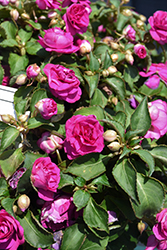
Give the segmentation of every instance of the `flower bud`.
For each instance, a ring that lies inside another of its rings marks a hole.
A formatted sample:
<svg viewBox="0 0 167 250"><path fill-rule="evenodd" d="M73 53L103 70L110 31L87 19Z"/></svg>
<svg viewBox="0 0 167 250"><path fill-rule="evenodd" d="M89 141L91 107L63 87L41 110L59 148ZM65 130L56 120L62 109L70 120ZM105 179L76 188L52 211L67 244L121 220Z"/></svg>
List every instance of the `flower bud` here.
<svg viewBox="0 0 167 250"><path fill-rule="evenodd" d="M141 21L146 22L147 19L146 18L144 15L141 15L139 16Z"/></svg>
<svg viewBox="0 0 167 250"><path fill-rule="evenodd" d="M114 152L119 151L119 150L121 146L119 142L113 141L115 142L112 142L108 145L107 146L110 150Z"/></svg>
<svg viewBox="0 0 167 250"><path fill-rule="evenodd" d="M125 54L125 57L126 61L132 65L133 65L134 59L132 55L133 54Z"/></svg>
<svg viewBox="0 0 167 250"><path fill-rule="evenodd" d="M85 71L86 75L91 76L93 76L95 74L91 71Z"/></svg>
<svg viewBox="0 0 167 250"><path fill-rule="evenodd" d="M110 42L113 41L113 37L109 36L107 36L103 38L102 41L103 42L109 45L110 45Z"/></svg>
<svg viewBox="0 0 167 250"><path fill-rule="evenodd" d="M0 5L5 6L7 6L9 4L9 0L0 0Z"/></svg>
<svg viewBox="0 0 167 250"><path fill-rule="evenodd" d="M28 208L30 204L30 200L28 196L24 194L20 196L17 202L18 206L21 210L23 212Z"/></svg>
<svg viewBox="0 0 167 250"><path fill-rule="evenodd" d="M23 123L27 120L28 116L29 115L22 114L24 115L21 115L17 118Z"/></svg>
<svg viewBox="0 0 167 250"><path fill-rule="evenodd" d="M137 28L142 29L144 25L144 22L140 20L137 20L136 24L137 26Z"/></svg>
<svg viewBox="0 0 167 250"><path fill-rule="evenodd" d="M57 149L62 149L63 146L62 146L64 142L61 138L55 135L50 133L51 132L46 132L44 133L43 133L41 138L37 141L37 145L45 152L49 154L50 153L56 152L54 151Z"/></svg>
<svg viewBox="0 0 167 250"><path fill-rule="evenodd" d="M104 140L108 141L106 142L111 142L115 140L117 138L117 134L116 131L112 130L108 130L104 132L103 135Z"/></svg>
<svg viewBox="0 0 167 250"><path fill-rule="evenodd" d="M10 14L13 20L14 19L16 22L19 16L19 13L16 9L12 9L10 12Z"/></svg>
<svg viewBox="0 0 167 250"><path fill-rule="evenodd" d="M38 77L38 75L40 72L40 67L35 63L33 64L28 66L26 70L27 77L28 79L35 78L37 75Z"/></svg>
<svg viewBox="0 0 167 250"><path fill-rule="evenodd" d="M112 99L112 103L115 105L117 105L118 101L118 98L117 97L113 97Z"/></svg>
<svg viewBox="0 0 167 250"><path fill-rule="evenodd" d="M103 78L104 77L108 77L109 75L109 71L105 69L102 71Z"/></svg>
<svg viewBox="0 0 167 250"><path fill-rule="evenodd" d="M110 44L111 48L115 50L117 50L119 48L119 44L115 42L111 41Z"/></svg>
<svg viewBox="0 0 167 250"><path fill-rule="evenodd" d="M15 205L13 205L13 212L16 213L17 211L17 206Z"/></svg>
<svg viewBox="0 0 167 250"><path fill-rule="evenodd" d="M86 54L91 52L92 48L90 42L88 40L84 40L78 39L77 41L77 45L78 44L80 48L79 51L81 54L82 55Z"/></svg>
<svg viewBox="0 0 167 250"><path fill-rule="evenodd" d="M49 17L47 18L53 19L51 18L56 18L58 15L56 11L50 11L47 16Z"/></svg>
<svg viewBox="0 0 167 250"><path fill-rule="evenodd" d="M145 229L146 226L145 223L144 223L141 221L140 221L137 226L137 227L141 235L142 233Z"/></svg>
<svg viewBox="0 0 167 250"><path fill-rule="evenodd" d="M44 119L49 120L52 116L57 114L57 104L53 99L49 98L44 98L40 100L35 104L35 107L40 114L41 114Z"/></svg>
<svg viewBox="0 0 167 250"><path fill-rule="evenodd" d="M22 13L21 15L22 19L27 20L31 19L30 18L30 16L26 13Z"/></svg>
<svg viewBox="0 0 167 250"><path fill-rule="evenodd" d="M19 85L24 85L25 84L27 80L27 76L24 74L22 74L18 76L15 83Z"/></svg>
<svg viewBox="0 0 167 250"><path fill-rule="evenodd" d="M124 9L122 12L123 15L128 17L133 15L132 14L132 13L130 9Z"/></svg>
<svg viewBox="0 0 167 250"><path fill-rule="evenodd" d="M6 114L2 115L1 114L1 118L4 123L10 123L11 122L11 118L10 115Z"/></svg>
<svg viewBox="0 0 167 250"><path fill-rule="evenodd" d="M57 24L58 22L58 20L52 19L49 24L49 28L51 25L51 27Z"/></svg>
<svg viewBox="0 0 167 250"><path fill-rule="evenodd" d="M129 3L130 0L122 0L122 3L125 4Z"/></svg>
<svg viewBox="0 0 167 250"><path fill-rule="evenodd" d="M22 132L26 129L24 127L20 126L19 126L16 128L20 131L18 132Z"/></svg>
<svg viewBox="0 0 167 250"><path fill-rule="evenodd" d="M112 54L111 57L112 61L115 62L118 60L118 55L116 54Z"/></svg>
<svg viewBox="0 0 167 250"><path fill-rule="evenodd" d="M111 75L117 72L117 68L115 66L111 66L107 69L110 75Z"/></svg>

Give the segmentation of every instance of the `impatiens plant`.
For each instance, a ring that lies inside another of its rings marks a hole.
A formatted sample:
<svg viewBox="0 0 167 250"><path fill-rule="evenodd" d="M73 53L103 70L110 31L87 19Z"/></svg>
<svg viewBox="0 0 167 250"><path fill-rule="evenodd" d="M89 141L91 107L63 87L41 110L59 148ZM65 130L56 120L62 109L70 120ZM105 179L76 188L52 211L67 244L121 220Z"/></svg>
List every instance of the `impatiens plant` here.
<svg viewBox="0 0 167 250"><path fill-rule="evenodd" d="M147 20L143 15L138 13L131 7L127 6L128 0L115 0L90 2L89 0L0 0L0 84L16 89L13 100L15 116L1 112L0 131L0 249L11 250L21 249L28 250L88 250L134 250L139 242L143 243L147 250L159 249L163 250L167 249L167 134L167 27L167 12L158 10Z"/></svg>

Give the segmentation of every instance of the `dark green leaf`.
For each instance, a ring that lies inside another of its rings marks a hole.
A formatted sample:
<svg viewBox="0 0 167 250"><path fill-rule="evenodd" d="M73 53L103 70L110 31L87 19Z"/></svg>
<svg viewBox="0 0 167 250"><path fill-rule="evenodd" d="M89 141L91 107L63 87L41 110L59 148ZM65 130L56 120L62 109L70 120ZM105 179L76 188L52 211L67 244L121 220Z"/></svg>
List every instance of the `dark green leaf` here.
<svg viewBox="0 0 167 250"><path fill-rule="evenodd" d="M18 32L19 37L21 38L21 42L24 43L25 43L30 39L32 35L32 31L30 32L26 31L22 29L21 28Z"/></svg>
<svg viewBox="0 0 167 250"><path fill-rule="evenodd" d="M114 167L112 172L114 177L118 184L130 197L136 201L138 200L136 186L136 172L133 166L127 159L122 159L124 160L119 160Z"/></svg>
<svg viewBox="0 0 167 250"><path fill-rule="evenodd" d="M124 82L121 78L117 77L109 77L111 78L107 78L103 81L105 82L110 86L108 87L112 87L111 88L118 96L120 100L126 99L125 98L125 86Z"/></svg>
<svg viewBox="0 0 167 250"><path fill-rule="evenodd" d="M159 145L161 146L157 146L153 148L149 151L153 157L159 160L164 164L167 165L167 146L165 145Z"/></svg>
<svg viewBox="0 0 167 250"><path fill-rule="evenodd" d="M39 248L46 248L50 246L53 242L53 235L44 229L29 210L27 213L21 217L17 216L17 219L20 223L24 230L24 235L25 239L28 243L34 247Z"/></svg>
<svg viewBox="0 0 167 250"><path fill-rule="evenodd" d="M23 86L21 87L15 92L14 97L14 104L18 103L25 99L29 94L32 90L33 88L33 86L26 86L26 88Z"/></svg>
<svg viewBox="0 0 167 250"><path fill-rule="evenodd" d="M15 53L10 53L9 58L10 72L12 76L17 72L21 70L25 70L26 66L27 66L29 61L26 55L20 56Z"/></svg>
<svg viewBox="0 0 167 250"><path fill-rule="evenodd" d="M134 130L143 130L142 132L137 135L144 136L150 127L151 125L151 119L149 114L147 101L147 97L146 96L138 106L134 112L131 117L131 129Z"/></svg>
<svg viewBox="0 0 167 250"><path fill-rule="evenodd" d="M91 106L89 107L85 107L78 110L74 112L74 115L78 115L78 114L87 116L92 114L95 115L98 120L100 120L104 118L104 116L103 109L101 107L97 106Z"/></svg>
<svg viewBox="0 0 167 250"><path fill-rule="evenodd" d="M5 197L9 195L8 186L6 179L1 177L0 180L0 200Z"/></svg>
<svg viewBox="0 0 167 250"><path fill-rule="evenodd" d="M1 204L6 211L14 217L15 217L13 210L13 206L16 199L8 197L6 198L5 198L1 200Z"/></svg>
<svg viewBox="0 0 167 250"><path fill-rule="evenodd" d="M139 77L139 73L136 67L131 65L129 65L127 64L124 71L124 80L128 83L132 90L133 88L133 83L138 81Z"/></svg>
<svg viewBox="0 0 167 250"><path fill-rule="evenodd" d="M0 165L3 173L7 179L12 175L21 164L22 163L24 159L24 155L22 154L22 150L23 149L19 148L15 150L10 150L3 152L0 156Z"/></svg>
<svg viewBox="0 0 167 250"><path fill-rule="evenodd" d="M87 181L98 176L104 172L105 172L106 169L105 166L107 163L109 159L109 157L96 153L92 153L79 157L73 161L73 163L67 168L66 172L72 173L73 174L77 176L79 176L83 178Z"/></svg>
<svg viewBox="0 0 167 250"><path fill-rule="evenodd" d="M1 141L0 151L4 150L12 144L16 139L19 135L19 130L18 130L14 127L8 127L4 130Z"/></svg>
<svg viewBox="0 0 167 250"><path fill-rule="evenodd" d="M164 196L164 191L163 187L159 181L151 177L146 177L139 173L137 173L137 190L140 202L141 203L131 201L132 205L133 208L136 215L136 217L141 218L145 215L145 216L149 216L158 212L162 208L165 195Z"/></svg>
<svg viewBox="0 0 167 250"><path fill-rule="evenodd" d="M4 70L2 66L0 64L0 85L1 85L3 80L4 74Z"/></svg>
<svg viewBox="0 0 167 250"><path fill-rule="evenodd" d="M106 93L101 91L100 89L96 88L92 97L91 96L90 104L91 106L96 105L98 105L103 108L107 105L108 99L108 97Z"/></svg>
<svg viewBox="0 0 167 250"><path fill-rule="evenodd" d="M60 171L60 176L61 178L59 183L59 187L58 188L60 189L65 186L72 185L74 185L73 177L71 175L65 174L61 172Z"/></svg>
<svg viewBox="0 0 167 250"><path fill-rule="evenodd" d="M90 198L88 203L84 210L83 217L84 220L86 224L90 227L95 228L101 231L107 231L105 232L109 233L108 222L108 214L106 210L104 209L99 205L95 202L93 198Z"/></svg>
<svg viewBox="0 0 167 250"><path fill-rule="evenodd" d="M108 69L112 64L113 66L113 63L110 55L107 49L106 53L103 66L103 69Z"/></svg>
<svg viewBox="0 0 167 250"><path fill-rule="evenodd" d="M86 183L85 179L81 177L76 177L74 180L75 184L80 187L83 187Z"/></svg>
<svg viewBox="0 0 167 250"><path fill-rule="evenodd" d="M46 120L41 117L37 116L37 117L30 118L28 121L28 129L33 129L41 126L45 124L51 124L49 120Z"/></svg>
<svg viewBox="0 0 167 250"><path fill-rule="evenodd" d="M0 131L2 131L8 127L9 125L1 121L0 122Z"/></svg>
<svg viewBox="0 0 167 250"><path fill-rule="evenodd" d="M76 207L77 207L77 211L78 211L82 208L86 206L89 200L90 196L90 194L84 190L80 190L82 189L78 190L74 193L73 197L73 201Z"/></svg>
<svg viewBox="0 0 167 250"><path fill-rule="evenodd" d="M99 74L94 74L96 75L89 76L85 74L84 77L88 84L89 88L89 97L90 99L97 88L99 80Z"/></svg>
<svg viewBox="0 0 167 250"><path fill-rule="evenodd" d="M93 71L91 72L98 71L100 66L98 59L94 56L92 52L90 52L90 57L89 66L89 70Z"/></svg>
<svg viewBox="0 0 167 250"><path fill-rule="evenodd" d="M130 17L128 16L122 15L124 14L119 13L116 24L117 28L118 31L122 31L122 30L127 22L129 21Z"/></svg>
<svg viewBox="0 0 167 250"><path fill-rule="evenodd" d="M106 186L111 187L111 184L110 184L108 179L106 175L107 174L104 174L94 179L91 183L91 185L96 185L100 184Z"/></svg>
<svg viewBox="0 0 167 250"><path fill-rule="evenodd" d="M16 34L17 30L17 29L13 22L7 21L1 23L1 27L4 29L7 39L15 39Z"/></svg>

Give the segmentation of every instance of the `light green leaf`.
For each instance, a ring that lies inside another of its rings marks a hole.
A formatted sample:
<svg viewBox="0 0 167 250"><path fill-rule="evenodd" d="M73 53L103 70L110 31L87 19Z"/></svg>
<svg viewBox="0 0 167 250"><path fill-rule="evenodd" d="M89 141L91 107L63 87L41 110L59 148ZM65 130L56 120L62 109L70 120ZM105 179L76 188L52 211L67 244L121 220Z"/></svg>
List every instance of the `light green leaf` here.
<svg viewBox="0 0 167 250"><path fill-rule="evenodd" d="M0 151L4 150L12 144L16 139L19 135L19 130L18 130L14 127L8 127L4 130L1 141Z"/></svg>
<svg viewBox="0 0 167 250"><path fill-rule="evenodd" d="M17 72L21 70L25 70L26 66L27 66L29 61L27 56L26 55L20 56L14 53L10 53L9 58L10 72L12 76Z"/></svg>
<svg viewBox="0 0 167 250"><path fill-rule="evenodd" d="M119 99L121 100L125 99L125 86L124 82L121 78L117 77L109 77L111 78L107 78L103 81L108 84L111 89L117 94Z"/></svg>
<svg viewBox="0 0 167 250"><path fill-rule="evenodd" d="M90 52L90 57L89 66L89 70L93 71L91 72L98 71L100 66L98 59L94 56L92 52Z"/></svg>
<svg viewBox="0 0 167 250"><path fill-rule="evenodd" d="M90 99L97 88L99 80L100 79L99 74L94 74L96 75L89 76L85 74L84 77L88 84L89 88L89 97Z"/></svg>
<svg viewBox="0 0 167 250"><path fill-rule="evenodd" d="M4 29L7 39L15 39L16 34L17 30L17 29L13 22L9 21L5 21L1 23L1 27Z"/></svg>
<svg viewBox="0 0 167 250"><path fill-rule="evenodd" d="M80 190L82 189L78 190L74 193L73 197L73 201L76 207L77 207L77 211L78 211L82 208L86 206L89 200L90 196L90 194L84 190Z"/></svg>

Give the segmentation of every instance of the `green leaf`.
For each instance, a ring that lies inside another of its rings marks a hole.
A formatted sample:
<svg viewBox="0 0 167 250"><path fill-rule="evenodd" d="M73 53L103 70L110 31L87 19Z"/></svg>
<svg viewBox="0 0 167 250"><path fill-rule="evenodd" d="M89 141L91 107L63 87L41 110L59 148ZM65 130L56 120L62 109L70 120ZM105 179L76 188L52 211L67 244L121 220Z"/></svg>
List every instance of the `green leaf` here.
<svg viewBox="0 0 167 250"><path fill-rule="evenodd" d="M39 89L35 91L34 92L31 99L30 106L30 110L32 114L36 109L35 108L35 104L40 100L44 98L48 98L47 95L46 90L44 89Z"/></svg>
<svg viewBox="0 0 167 250"><path fill-rule="evenodd" d="M114 167L112 172L114 177L118 184L132 199L136 201L138 200L136 186L136 172L133 166L127 159L122 159L124 160L119 160Z"/></svg>
<svg viewBox="0 0 167 250"><path fill-rule="evenodd" d="M71 175L65 174L61 172L60 171L60 175L61 179L60 180L58 189L60 189L65 186L72 185L74 185L73 177Z"/></svg>
<svg viewBox="0 0 167 250"><path fill-rule="evenodd" d="M17 116L18 117L23 114L25 114L27 104L28 100L26 99L24 99L19 102L15 103L15 105L14 105Z"/></svg>
<svg viewBox="0 0 167 250"><path fill-rule="evenodd" d="M142 132L137 135L144 136L150 127L151 125L151 119L149 114L147 101L147 97L146 96L138 106L134 112L131 117L131 123L130 121L131 129L134 130L143 130Z"/></svg>
<svg viewBox="0 0 167 250"><path fill-rule="evenodd" d="M0 45L0 46L4 48L9 47L19 46L18 45L18 43L16 42L17 41L11 38L10 39L6 39L1 42Z"/></svg>
<svg viewBox="0 0 167 250"><path fill-rule="evenodd" d="M43 49L45 53L45 50L43 48L36 39L32 38L31 39L31 40L27 42L25 47L28 54L33 55L37 55L37 52L42 49L42 51Z"/></svg>
<svg viewBox="0 0 167 250"><path fill-rule="evenodd" d="M134 150L133 149L132 154L136 154L148 165L149 169L149 176L151 176L154 171L155 167L155 165L154 158L152 156L149 152L149 151L141 149L137 149L139 150Z"/></svg>
<svg viewBox="0 0 167 250"><path fill-rule="evenodd" d="M103 81L106 82L109 86L109 88L110 86L112 90L117 94L119 99L121 100L125 99L125 86L124 82L121 78L117 77L109 77L111 78L107 78Z"/></svg>
<svg viewBox="0 0 167 250"><path fill-rule="evenodd" d="M108 242L108 238L106 238L102 240L101 240L98 238L93 234L89 234L87 238L85 240L83 244L80 249L81 250L104 250Z"/></svg>
<svg viewBox="0 0 167 250"><path fill-rule="evenodd" d="M67 228L66 229L63 235L63 238L62 243L60 249L61 250L78 250L82 246L84 239L85 241L86 234L84 232L84 226L82 225L75 224Z"/></svg>
<svg viewBox="0 0 167 250"><path fill-rule="evenodd" d="M41 30L42 28L41 24L39 23L37 23L32 20L26 20L26 23L30 24L33 28L37 30Z"/></svg>
<svg viewBox="0 0 167 250"><path fill-rule="evenodd" d="M127 22L129 21L130 17L128 16L122 15L124 14L119 13L116 23L116 26L118 31L122 31L122 30Z"/></svg>
<svg viewBox="0 0 167 250"><path fill-rule="evenodd" d="M73 161L71 165L67 168L66 172L72 173L73 174L77 176L79 176L83 178L87 181L98 176L106 171L105 165L106 165L110 158L107 156L102 155L98 153L92 153L82 156L79 157Z"/></svg>
<svg viewBox="0 0 167 250"><path fill-rule="evenodd" d="M160 84L158 88L154 89L152 89L146 86L148 85L144 84L139 88L139 91L140 93L145 95L149 97L152 96L159 95L157 94L161 95L161 93L165 92L163 91L162 90L164 83L163 84L160 80Z"/></svg>
<svg viewBox="0 0 167 250"><path fill-rule="evenodd" d="M7 21L1 23L1 27L4 29L6 36L7 39L15 39L16 34L17 30L17 29L13 22Z"/></svg>
<svg viewBox="0 0 167 250"><path fill-rule="evenodd" d="M27 128L29 129L33 129L41 126L45 124L47 124L52 125L49 120L46 120L41 117L37 116L37 117L30 118L28 121Z"/></svg>
<svg viewBox="0 0 167 250"><path fill-rule="evenodd" d="M16 199L14 198L6 197L8 198L5 198L1 200L1 204L6 211L14 217L15 217L15 215L13 211L13 206Z"/></svg>
<svg viewBox="0 0 167 250"><path fill-rule="evenodd" d="M10 53L9 58L10 72L12 76L17 72L21 70L25 70L26 66L27 66L29 61L27 56L26 55L20 56L14 53Z"/></svg>
<svg viewBox="0 0 167 250"><path fill-rule="evenodd" d="M120 4L120 1L118 0L110 0L110 1L114 6L118 8Z"/></svg>
<svg viewBox="0 0 167 250"><path fill-rule="evenodd" d="M91 98L97 88L99 80L100 79L99 74L94 74L96 75L89 76L85 74L84 73L84 77L88 84L89 88L89 98Z"/></svg>
<svg viewBox="0 0 167 250"><path fill-rule="evenodd" d="M109 233L108 222L108 215L107 211L95 202L93 198L90 198L88 203L84 210L83 214L83 218L86 224L90 227L95 228L101 231L107 231L105 232Z"/></svg>
<svg viewBox="0 0 167 250"><path fill-rule="evenodd" d="M0 131L2 131L8 127L9 127L9 125L1 121L0 122Z"/></svg>
<svg viewBox="0 0 167 250"><path fill-rule="evenodd" d="M100 64L98 60L93 54L91 51L89 55L90 57L89 66L89 70L93 71L91 72L98 71L100 67Z"/></svg>
<svg viewBox="0 0 167 250"><path fill-rule="evenodd" d="M163 164L167 165L167 146L165 145L159 145L161 146L157 146L153 148L149 151L154 158L160 160Z"/></svg>
<svg viewBox="0 0 167 250"><path fill-rule="evenodd" d="M95 56L96 54L97 58L101 58L102 63L105 59L106 55L106 53L109 49L108 45L104 44L102 45L97 46L95 50L94 49L94 54Z"/></svg>
<svg viewBox="0 0 167 250"><path fill-rule="evenodd" d="M22 29L21 28L18 32L19 37L21 38L21 42L24 43L25 43L30 39L32 35L32 31L30 32L26 31Z"/></svg>
<svg viewBox="0 0 167 250"><path fill-rule="evenodd" d="M113 128L115 129L113 130L117 130L116 131L121 137L124 142L124 139L125 129L119 122L112 120L110 120L110 121L106 119L102 119L101 121L108 124L109 125Z"/></svg>
<svg viewBox="0 0 167 250"><path fill-rule="evenodd" d="M76 207L77 207L77 211L78 211L82 208L86 206L89 200L90 196L90 194L84 190L80 190L82 189L78 190L74 193L73 197L73 201Z"/></svg>
<svg viewBox="0 0 167 250"><path fill-rule="evenodd" d="M124 71L124 79L129 85L132 90L133 88L133 83L138 81L139 77L140 77L139 74L139 73L136 67L131 65L129 65L127 64Z"/></svg>
<svg viewBox="0 0 167 250"><path fill-rule="evenodd" d="M76 177L74 180L75 184L79 187L84 187L84 186L86 183L85 179L81 177Z"/></svg>
<svg viewBox="0 0 167 250"><path fill-rule="evenodd" d="M27 211L27 213L21 217L17 216L17 219L20 223L24 230L24 235L25 239L28 243L34 247L39 248L46 248L50 246L53 242L53 235L44 229L40 224L35 218L31 211Z"/></svg>
<svg viewBox="0 0 167 250"><path fill-rule="evenodd" d="M104 174L94 179L91 183L91 185L96 185L100 184L106 186L111 187L111 184L110 184L108 179L106 175L107 174Z"/></svg>
<svg viewBox="0 0 167 250"><path fill-rule="evenodd" d="M15 92L14 97L14 104L18 103L25 99L34 88L33 86L26 86L26 88L23 86L21 87Z"/></svg>
<svg viewBox="0 0 167 250"><path fill-rule="evenodd" d="M12 175L21 164L24 160L24 155L22 154L22 150L23 149L19 148L15 150L10 150L6 151L0 155L0 165L3 173L7 179Z"/></svg>
<svg viewBox="0 0 167 250"><path fill-rule="evenodd" d="M163 187L159 181L151 177L146 177L139 173L137 173L137 190L140 202L135 202L131 201L132 206L136 215L136 217L141 218L144 216L150 216L151 214L155 214L163 207L163 203L165 196Z"/></svg>
<svg viewBox="0 0 167 250"><path fill-rule="evenodd" d="M85 107L78 110L74 112L74 115L78 115L78 114L87 116L92 114L96 116L97 120L100 120L104 118L104 116L103 109L101 107L97 106L91 106L89 107Z"/></svg>
<svg viewBox="0 0 167 250"><path fill-rule="evenodd" d="M0 151L4 150L12 144L16 139L19 135L19 130L18 130L14 127L8 127L4 130L1 141Z"/></svg>
<svg viewBox="0 0 167 250"><path fill-rule="evenodd" d="M91 106L96 105L98 105L103 108L107 105L108 99L108 97L106 93L97 88L96 88L92 97L91 96L90 104Z"/></svg>
<svg viewBox="0 0 167 250"><path fill-rule="evenodd" d="M119 159L121 159L126 155L128 155L131 151L131 149L126 147L126 145L124 145L122 153Z"/></svg>
<svg viewBox="0 0 167 250"><path fill-rule="evenodd" d="M110 55L107 49L106 53L103 66L103 69L108 69L112 64L113 66L113 63Z"/></svg>
<svg viewBox="0 0 167 250"><path fill-rule="evenodd" d="M8 186L6 179L1 177L0 180L0 200L5 197L9 195Z"/></svg>
<svg viewBox="0 0 167 250"><path fill-rule="evenodd" d="M122 111L118 111L114 117L113 115L113 119L122 124L123 127L126 128L126 121L127 117L126 113Z"/></svg>
<svg viewBox="0 0 167 250"><path fill-rule="evenodd" d="M18 71L14 76L10 78L9 85L12 86L14 85L19 75L23 74L26 75L26 71L20 70L22 71Z"/></svg>

